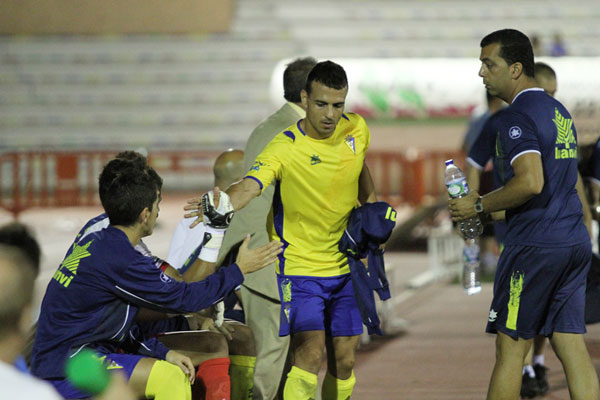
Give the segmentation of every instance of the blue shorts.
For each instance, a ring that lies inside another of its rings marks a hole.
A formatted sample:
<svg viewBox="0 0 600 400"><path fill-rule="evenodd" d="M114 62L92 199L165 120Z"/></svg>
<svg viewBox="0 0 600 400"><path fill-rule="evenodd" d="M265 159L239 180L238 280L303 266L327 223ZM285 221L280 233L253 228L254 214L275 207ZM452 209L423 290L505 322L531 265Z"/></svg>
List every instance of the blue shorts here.
<svg viewBox="0 0 600 400"><path fill-rule="evenodd" d="M515 339L519 338L530 339L537 335L551 336L553 332L574 333L582 334L586 332L584 319L585 303L586 279L591 260L591 246L590 242L569 247L546 248L511 245L505 247L500 257L494 283L494 295L490 311L486 332L493 333L502 332Z"/></svg>
<svg viewBox="0 0 600 400"><path fill-rule="evenodd" d="M360 312L354 294L350 274L332 277L286 276L278 275L278 285L281 302L280 327L279 336L285 336L298 332L316 330L324 330L328 336L353 336L362 334L363 328Z"/></svg>
<svg viewBox="0 0 600 400"><path fill-rule="evenodd" d="M101 360L103 360L104 364L109 372L115 371L119 371L124 374L125 378L129 380L134 369L137 364L144 356L129 354L110 353L106 354L98 353ZM57 391L64 399L86 399L92 396L91 394L81 391L73 386L68 380L64 379L58 380L47 380Z"/></svg>

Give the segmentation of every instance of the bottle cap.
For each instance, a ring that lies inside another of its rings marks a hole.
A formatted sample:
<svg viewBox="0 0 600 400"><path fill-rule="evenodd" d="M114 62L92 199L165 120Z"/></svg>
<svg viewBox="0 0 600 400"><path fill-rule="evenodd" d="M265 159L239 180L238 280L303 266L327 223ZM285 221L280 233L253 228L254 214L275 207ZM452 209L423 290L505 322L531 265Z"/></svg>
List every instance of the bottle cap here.
<svg viewBox="0 0 600 400"><path fill-rule="evenodd" d="M448 166L454 164L454 163L453 159L450 159L445 161L445 165Z"/></svg>
<svg viewBox="0 0 600 400"><path fill-rule="evenodd" d="M78 389L90 394L95 395L102 393L108 385L110 380L110 376L103 363L93 351L84 349L76 355L68 360L65 369L66 375L69 382Z"/></svg>

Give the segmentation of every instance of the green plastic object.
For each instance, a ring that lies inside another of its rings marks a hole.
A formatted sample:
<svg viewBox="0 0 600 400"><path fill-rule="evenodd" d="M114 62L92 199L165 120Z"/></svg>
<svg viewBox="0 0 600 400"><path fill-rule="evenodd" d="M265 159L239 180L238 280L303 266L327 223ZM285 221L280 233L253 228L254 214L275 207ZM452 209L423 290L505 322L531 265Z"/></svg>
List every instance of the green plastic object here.
<svg viewBox="0 0 600 400"><path fill-rule="evenodd" d="M68 360L65 369L66 375L69 382L78 389L83 391L92 395L97 395L103 392L110 382L110 377L106 367L97 355L91 350L84 349L76 355Z"/></svg>

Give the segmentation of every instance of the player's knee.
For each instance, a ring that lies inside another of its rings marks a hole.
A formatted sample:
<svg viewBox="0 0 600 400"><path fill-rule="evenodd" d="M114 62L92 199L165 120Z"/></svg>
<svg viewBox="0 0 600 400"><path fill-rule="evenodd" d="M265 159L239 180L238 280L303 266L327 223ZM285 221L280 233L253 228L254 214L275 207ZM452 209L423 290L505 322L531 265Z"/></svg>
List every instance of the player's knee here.
<svg viewBox="0 0 600 400"><path fill-rule="evenodd" d="M239 355L252 356L256 356L255 344L254 343L254 338L251 330L248 326L240 324L233 325L235 330L233 334L233 340L230 344L230 354Z"/></svg>
<svg viewBox="0 0 600 400"><path fill-rule="evenodd" d="M150 373L146 387L145 395L149 398L162 399L189 399L191 395L191 387L188 378L179 367L166 361L158 360L154 364Z"/></svg>
<svg viewBox="0 0 600 400"><path fill-rule="evenodd" d="M353 354L343 354L339 357L336 357L336 367L338 372L343 376L348 375L353 370L355 363L355 358Z"/></svg>
<svg viewBox="0 0 600 400"><path fill-rule="evenodd" d="M324 355L324 350L320 348L310 347L304 347L299 351L295 352L294 356L297 364L302 365L307 365L312 368L310 369L319 368L322 362Z"/></svg>

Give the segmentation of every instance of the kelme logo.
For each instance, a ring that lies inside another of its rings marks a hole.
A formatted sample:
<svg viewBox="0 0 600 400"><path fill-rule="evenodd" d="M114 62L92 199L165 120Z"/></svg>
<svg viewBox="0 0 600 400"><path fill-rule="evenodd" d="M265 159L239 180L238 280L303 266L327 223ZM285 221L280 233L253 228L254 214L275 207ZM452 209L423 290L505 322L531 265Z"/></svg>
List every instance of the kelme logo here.
<svg viewBox="0 0 600 400"><path fill-rule="evenodd" d="M509 137L512 139L517 139L521 137L522 133L522 131L520 127L518 126L514 126L509 129Z"/></svg>

